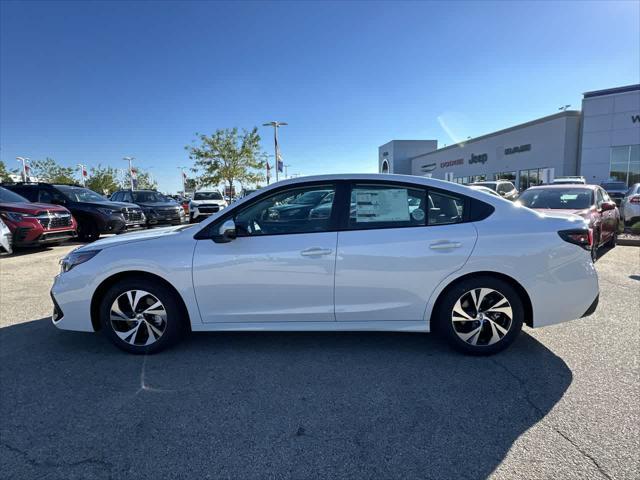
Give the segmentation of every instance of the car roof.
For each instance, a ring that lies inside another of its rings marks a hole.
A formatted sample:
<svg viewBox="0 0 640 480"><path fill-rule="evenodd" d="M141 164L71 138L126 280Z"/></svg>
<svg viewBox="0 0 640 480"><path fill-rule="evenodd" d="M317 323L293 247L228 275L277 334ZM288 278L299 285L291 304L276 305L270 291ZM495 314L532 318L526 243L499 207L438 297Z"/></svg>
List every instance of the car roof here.
<svg viewBox="0 0 640 480"><path fill-rule="evenodd" d="M577 183L568 183L564 184L547 184L529 187L527 190L534 189L565 189L570 188L574 189L578 188L578 189L582 188L583 189L595 190L600 187L597 185Z"/></svg>

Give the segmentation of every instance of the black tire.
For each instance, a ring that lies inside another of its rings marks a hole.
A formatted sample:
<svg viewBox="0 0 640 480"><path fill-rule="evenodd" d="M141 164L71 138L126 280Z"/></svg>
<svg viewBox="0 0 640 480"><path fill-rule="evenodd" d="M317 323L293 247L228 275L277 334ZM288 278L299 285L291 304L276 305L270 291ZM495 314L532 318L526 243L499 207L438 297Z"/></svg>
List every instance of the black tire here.
<svg viewBox="0 0 640 480"><path fill-rule="evenodd" d="M122 350L135 354L150 354L158 352L175 344L180 340L186 330L188 317L174 291L166 286L143 277L132 277L115 283L105 294L100 301L100 319L103 330L112 343ZM142 295L138 298L137 313L154 301L151 296L162 303L166 315L163 323L154 324L156 315L145 315L145 321L139 322L139 330L133 333L133 339L129 336L122 338L116 332L116 327L122 335L135 328L137 320L125 321L116 320L111 322L111 306L118 300L121 311L129 317L132 316L122 303L126 303L126 292L134 290L146 292L151 295ZM149 346L145 344L152 332L146 325L150 324L163 332L160 336L154 335L155 340Z"/></svg>
<svg viewBox="0 0 640 480"><path fill-rule="evenodd" d="M189 214L189 223L192 224L194 223L194 219L192 215L193 214Z"/></svg>
<svg viewBox="0 0 640 480"><path fill-rule="evenodd" d="M98 239L100 235L98 227L93 221L87 220L83 220L78 222L78 226L77 230L78 238L81 242L92 242Z"/></svg>
<svg viewBox="0 0 640 480"><path fill-rule="evenodd" d="M615 230L613 235L612 236L608 241L606 245L609 248L613 248L615 247L617 243L618 233L618 224L616 224Z"/></svg>
<svg viewBox="0 0 640 480"><path fill-rule="evenodd" d="M447 289L436 310L435 327L436 332L446 339L450 346L463 353L473 355L492 355L505 349L516 339L522 328L525 313L522 299L516 290L508 283L498 278L487 276L480 276L464 280ZM486 313L482 312L483 321L477 319L481 312L476 312L474 307L466 302L472 302L471 291L478 297L481 289L488 289L496 293L488 293L480 302L480 310L486 309L490 310L491 302L495 302L494 306L502 306L502 297L507 300L512 312L510 320L507 313L492 311ZM453 312L460 298L464 299L460 305L469 320L453 320L454 316L458 319L466 318ZM465 340L458 335L469 335L474 331L480 332ZM500 339L491 344L494 332ZM502 334L498 327L507 332ZM476 344L472 344L475 338Z"/></svg>

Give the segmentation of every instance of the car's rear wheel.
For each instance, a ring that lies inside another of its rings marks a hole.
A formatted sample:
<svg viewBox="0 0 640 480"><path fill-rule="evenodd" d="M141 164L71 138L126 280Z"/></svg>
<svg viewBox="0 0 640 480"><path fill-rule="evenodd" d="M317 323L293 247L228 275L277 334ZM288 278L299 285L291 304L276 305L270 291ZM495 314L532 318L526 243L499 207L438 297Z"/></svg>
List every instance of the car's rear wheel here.
<svg viewBox="0 0 640 480"><path fill-rule="evenodd" d="M451 346L464 353L475 355L488 355L496 353L508 347L517 337L521 330L524 319L524 305L518 293L509 283L497 278L485 276L467 279L448 289L439 305L437 313L437 331L443 335Z"/></svg>
<svg viewBox="0 0 640 480"><path fill-rule="evenodd" d="M111 341L118 347L128 352L137 354L146 353L155 353L174 344L182 337L185 315L174 291L161 284L151 283L145 278L133 278L118 282L109 289L102 299L100 306L100 318L103 329Z"/></svg>

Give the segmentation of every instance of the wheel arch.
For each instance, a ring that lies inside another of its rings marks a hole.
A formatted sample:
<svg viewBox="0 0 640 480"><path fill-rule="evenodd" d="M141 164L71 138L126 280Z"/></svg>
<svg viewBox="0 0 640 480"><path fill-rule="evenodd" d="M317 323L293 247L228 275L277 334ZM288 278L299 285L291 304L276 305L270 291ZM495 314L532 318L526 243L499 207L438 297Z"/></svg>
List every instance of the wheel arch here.
<svg viewBox="0 0 640 480"><path fill-rule="evenodd" d="M492 271L477 271L462 275L452 280L441 289L433 305L430 316L430 323L431 327L435 324L431 320L436 315L438 315L438 310L447 290L459 283L472 278L479 277L490 276L504 281L510 284L518 293L522 300L525 313L525 317L524 322L528 327L533 328L533 309L531 300L525 288L514 278L506 274Z"/></svg>
<svg viewBox="0 0 640 480"><path fill-rule="evenodd" d="M161 276L145 271L134 270L130 271L124 271L116 273L108 277L101 282L94 292L91 301L90 308L91 322L95 332L101 329L100 315L99 314L100 302L102 298L111 286L124 279L129 279L134 277L146 279L161 284L171 290L175 295L183 311L185 327L190 331L191 327L190 315L183 297L173 285Z"/></svg>

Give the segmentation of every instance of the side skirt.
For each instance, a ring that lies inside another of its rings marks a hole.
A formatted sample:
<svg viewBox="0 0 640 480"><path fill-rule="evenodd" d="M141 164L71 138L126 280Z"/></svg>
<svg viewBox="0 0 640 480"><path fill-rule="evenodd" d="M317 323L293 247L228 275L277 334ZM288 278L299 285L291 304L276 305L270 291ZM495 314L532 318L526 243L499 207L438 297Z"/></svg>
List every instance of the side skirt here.
<svg viewBox="0 0 640 480"><path fill-rule="evenodd" d="M292 322L218 323L192 324L192 331L385 331L408 332L429 332L428 325L424 320L418 320L414 321L378 321L346 322Z"/></svg>

